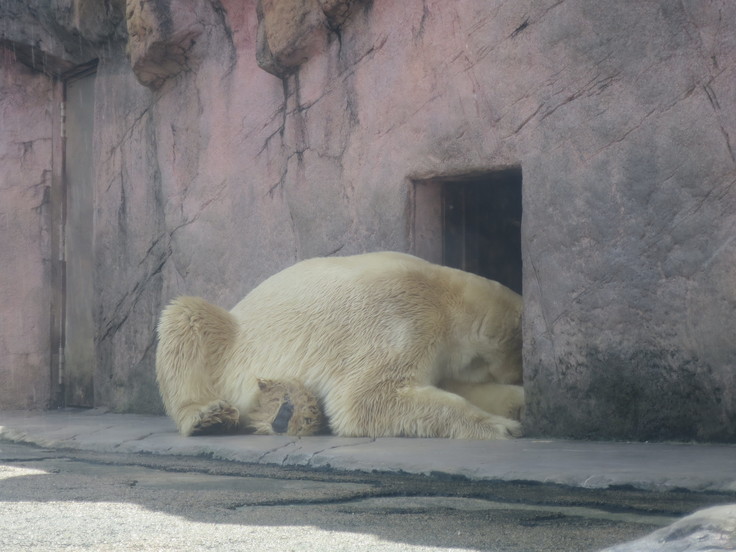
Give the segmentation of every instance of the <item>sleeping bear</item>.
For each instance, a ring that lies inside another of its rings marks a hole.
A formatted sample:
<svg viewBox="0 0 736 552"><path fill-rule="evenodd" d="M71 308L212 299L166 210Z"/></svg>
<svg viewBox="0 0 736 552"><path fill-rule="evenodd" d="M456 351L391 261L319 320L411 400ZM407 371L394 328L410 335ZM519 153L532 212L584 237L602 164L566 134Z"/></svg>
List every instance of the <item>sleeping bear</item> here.
<svg viewBox="0 0 736 552"><path fill-rule="evenodd" d="M523 404L521 349L522 297L501 284L464 271L436 265L407 254L382 252L343 257L317 258L300 262L263 281L229 312L196 297L179 297L164 310L159 321L156 360L157 380L164 405L182 435L237 431L305 435L315 433L324 415L333 435L349 437L438 437L468 439L501 439L520 435Z"/></svg>

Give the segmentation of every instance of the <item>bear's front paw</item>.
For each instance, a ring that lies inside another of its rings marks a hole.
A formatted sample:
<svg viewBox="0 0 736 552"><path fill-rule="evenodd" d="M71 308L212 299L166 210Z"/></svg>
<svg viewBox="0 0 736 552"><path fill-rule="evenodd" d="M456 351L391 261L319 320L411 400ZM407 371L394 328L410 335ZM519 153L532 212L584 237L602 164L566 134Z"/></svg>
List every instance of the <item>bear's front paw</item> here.
<svg viewBox="0 0 736 552"><path fill-rule="evenodd" d="M192 435L215 434L230 433L235 431L239 424L239 411L235 408L225 401L214 401L203 408L199 413L198 418L195 422L191 433Z"/></svg>

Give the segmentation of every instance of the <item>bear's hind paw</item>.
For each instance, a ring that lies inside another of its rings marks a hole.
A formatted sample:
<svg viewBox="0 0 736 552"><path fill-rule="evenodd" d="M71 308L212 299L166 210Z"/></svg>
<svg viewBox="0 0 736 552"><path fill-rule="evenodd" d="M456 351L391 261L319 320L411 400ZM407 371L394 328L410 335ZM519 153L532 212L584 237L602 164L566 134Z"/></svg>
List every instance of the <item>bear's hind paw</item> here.
<svg viewBox="0 0 736 552"><path fill-rule="evenodd" d="M511 437L517 438L523 436L522 424L516 420L512 420L513 423L507 425L506 429L508 433Z"/></svg>
<svg viewBox="0 0 736 552"><path fill-rule="evenodd" d="M495 438L505 439L521 437L523 433L522 430L522 424L518 421L510 419L504 419L503 422L494 424L498 432L498 436Z"/></svg>

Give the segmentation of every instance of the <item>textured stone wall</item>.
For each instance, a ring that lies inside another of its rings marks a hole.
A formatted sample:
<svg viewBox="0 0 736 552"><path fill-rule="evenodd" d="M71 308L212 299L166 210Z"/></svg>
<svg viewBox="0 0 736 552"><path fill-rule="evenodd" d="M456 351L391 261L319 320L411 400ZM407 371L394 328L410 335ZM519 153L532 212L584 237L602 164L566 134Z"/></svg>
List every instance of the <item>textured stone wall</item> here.
<svg viewBox="0 0 736 552"><path fill-rule="evenodd" d="M68 32L99 60L95 109L97 357L95 401L119 410L160 411L153 375L154 329L160 307L180 293L197 294L229 307L262 279L301 258L385 249L414 251L414 212L414 182L521 166L523 180L524 360L529 403L525 424L530 434L600 438L736 440L736 346L732 340L736 295L736 144L736 5L727 0L668 2L426 0L388 1L128 0L125 9L110 1L108 19L85 19L84 3L70 1L84 27L69 16ZM70 46L59 31L55 40Z"/></svg>
<svg viewBox="0 0 736 552"><path fill-rule="evenodd" d="M16 61L12 51L0 46L0 409L19 408L46 408L50 402L50 353L49 346L51 223L50 206L52 175L52 100L54 96L53 81L44 75L33 71Z"/></svg>
<svg viewBox="0 0 736 552"><path fill-rule="evenodd" d="M567 2L553 9L523 31L553 63L534 89L539 108L524 126L529 145L521 163L524 169L525 367L530 397L527 427L536 434L646 439L683 438L733 440L736 436L736 353L732 337L736 298L736 181L735 42L736 5L726 2L593 3L581 2L573 12Z"/></svg>

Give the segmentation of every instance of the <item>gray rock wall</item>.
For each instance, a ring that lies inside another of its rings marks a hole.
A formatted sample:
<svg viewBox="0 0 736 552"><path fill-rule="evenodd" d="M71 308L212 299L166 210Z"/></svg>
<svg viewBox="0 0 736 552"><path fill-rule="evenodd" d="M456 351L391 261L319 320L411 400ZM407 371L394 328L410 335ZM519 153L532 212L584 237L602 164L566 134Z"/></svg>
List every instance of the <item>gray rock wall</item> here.
<svg viewBox="0 0 736 552"><path fill-rule="evenodd" d="M180 293L197 294L228 308L268 275L302 258L385 249L416 250L415 219L430 216L414 210L414 182L521 166L523 181L524 344L525 380L529 401L525 425L531 435L640 439L736 440L736 346L732 340L736 287L736 167L733 144L736 134L736 6L726 0L709 2L470 1L301 1L284 15L277 2L187 0L185 10L166 0L150 3L128 0L125 23L92 19L70 31L99 57L95 112L95 234L97 319L95 401L118 410L161 411L153 376L154 328L161 306Z"/></svg>
<svg viewBox="0 0 736 552"><path fill-rule="evenodd" d="M732 343L735 292L734 281L736 178L733 138L735 134L734 101L734 36L724 29L733 27L736 17L733 4L685 3L676 6L669 3L619 3L593 8L583 2L577 14L565 10L547 13L555 22L539 28L540 48L562 60L562 73L541 90L541 109L532 120L534 151L523 163L525 183L524 259L525 263L525 370L530 400L527 425L536 434L647 439L733 439L736 431L736 350ZM575 26L577 34L555 43L555 35ZM558 92L560 77L568 83ZM566 74L564 67L575 68L575 74Z"/></svg>

